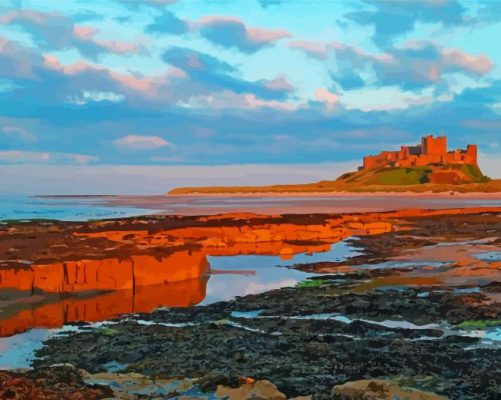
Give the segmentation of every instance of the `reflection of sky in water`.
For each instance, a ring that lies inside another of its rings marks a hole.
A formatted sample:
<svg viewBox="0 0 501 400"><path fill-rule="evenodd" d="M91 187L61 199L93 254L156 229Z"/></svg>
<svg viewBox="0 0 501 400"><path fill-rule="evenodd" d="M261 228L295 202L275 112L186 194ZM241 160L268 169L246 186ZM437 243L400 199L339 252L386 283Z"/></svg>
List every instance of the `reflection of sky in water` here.
<svg viewBox="0 0 501 400"><path fill-rule="evenodd" d="M282 259L278 256L252 255L226 256L208 257L212 269L228 271L254 271L255 275L231 274L212 274L207 285L207 296L201 304L209 304L217 301L228 300L237 296L242 296L255 293L259 293L288 286L294 286L298 283L315 274L303 272L295 269L285 268L295 264L328 261L342 261L359 254L355 249L345 242L341 241L332 245L330 251L309 254L305 253L298 254L287 260Z"/></svg>
<svg viewBox="0 0 501 400"><path fill-rule="evenodd" d="M201 398L209 400L217 400L221 398L212 393L202 392L197 385L188 380L169 380L165 382L154 379L148 383L148 381L136 378L126 379L122 377L106 376L107 377L98 376L100 377L84 378L85 382L91 385L109 385L116 391L119 398L128 398L130 394L159 398L178 398L177 395L182 395L188 398ZM126 392L125 397L120 396Z"/></svg>
<svg viewBox="0 0 501 400"><path fill-rule="evenodd" d="M34 351L42 347L42 342L52 336L51 330L43 329L33 329L26 332L10 337L0 338L0 369L28 367L34 356Z"/></svg>
<svg viewBox="0 0 501 400"><path fill-rule="evenodd" d="M501 341L501 327L497 327L495 328L487 329L486 332L484 339L486 340L497 341Z"/></svg>
<svg viewBox="0 0 501 400"><path fill-rule="evenodd" d="M500 261L501 259L501 251L493 251L491 252L487 252L475 254L474 257L478 259L478 260L490 262L495 261Z"/></svg>
<svg viewBox="0 0 501 400"><path fill-rule="evenodd" d="M356 250L344 242L339 242L332 245L330 251L321 253L305 254L298 254L289 260L284 260L277 256L245 255L237 256L209 257L212 269L229 271L230 274L215 274L211 275L207 285L207 296L201 304L209 304L217 301L228 300L238 296L262 292L288 286L292 286L315 274L307 273L285 267L300 263L324 261L340 261L357 254ZM66 326L61 329L35 329L13 336L0 339L0 368L11 368L28 367L33 357L33 352L42 347L42 342L58 332L77 329L73 326ZM232 274L231 271L254 271L255 274L244 275ZM96 327L102 323L96 323Z"/></svg>
<svg viewBox="0 0 501 400"><path fill-rule="evenodd" d="M69 325L59 329L53 329L35 328L13 336L7 337L0 337L0 369L26 368L30 367L31 363L34 358L34 352L43 346L43 342L58 334L65 332L76 331L80 329L76 326ZM91 325L97 327L107 323L99 322Z"/></svg>
<svg viewBox="0 0 501 400"><path fill-rule="evenodd" d="M211 275L207 284L206 297L200 305L205 305L219 301L229 300L237 296L259 293L279 288L292 286L316 274L303 272L295 269L287 268L295 264L320 262L325 261L342 261L359 254L358 249L342 241L331 245L330 250L325 252L309 253L302 253L294 255L289 259L284 260L279 256L253 255L223 256L214 256L208 257L212 269L219 272ZM42 342L61 331L76 330L76 326L66 326L61 329L35 329L10 337L0 338L0 369L29 367L32 359L34 351L42 347ZM443 266L444 262L396 261L391 261L380 264L361 266L363 268L391 268L407 266L418 266L425 265L437 267ZM484 343L498 343L501 339L501 332L499 326L476 332L476 336L481 337ZM494 257L499 257L500 252L491 252L476 255L482 257L487 257L490 261ZM104 323L99 322L92 325L98 326ZM462 334L472 335L471 331Z"/></svg>
<svg viewBox="0 0 501 400"><path fill-rule="evenodd" d="M358 265L357 268L364 269L380 269L403 268L409 268L432 267L437 268L442 267L448 264L447 262L443 261L413 261L400 260L396 261L388 261L380 263L374 264L368 264Z"/></svg>

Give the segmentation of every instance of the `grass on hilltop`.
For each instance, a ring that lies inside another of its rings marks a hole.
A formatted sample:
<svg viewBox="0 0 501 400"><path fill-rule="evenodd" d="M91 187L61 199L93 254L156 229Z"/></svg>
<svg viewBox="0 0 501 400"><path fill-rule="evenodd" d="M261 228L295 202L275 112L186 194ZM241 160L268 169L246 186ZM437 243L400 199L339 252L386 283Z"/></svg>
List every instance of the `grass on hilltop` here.
<svg viewBox="0 0 501 400"><path fill-rule="evenodd" d="M181 195L194 194L228 194L291 193L295 193L364 192L449 192L453 191L462 193L475 192L483 192L488 193L501 192L501 180L492 180L482 174L478 167L471 165L450 165L448 166L429 166L404 168L400 167L389 167L345 173L336 180L327 180L314 183L259 186L242 186L190 187L182 187L171 190L169 194ZM437 184L429 183L429 174L440 171L455 171L461 176L464 182L460 184Z"/></svg>

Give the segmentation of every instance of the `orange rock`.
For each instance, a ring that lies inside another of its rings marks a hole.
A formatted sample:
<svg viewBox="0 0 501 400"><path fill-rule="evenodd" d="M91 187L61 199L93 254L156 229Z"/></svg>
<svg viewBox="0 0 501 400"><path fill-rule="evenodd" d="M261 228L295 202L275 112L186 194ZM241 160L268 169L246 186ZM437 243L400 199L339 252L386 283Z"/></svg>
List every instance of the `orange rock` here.
<svg viewBox="0 0 501 400"><path fill-rule="evenodd" d="M36 304L31 307L5 319L0 324L0 336L10 336L35 327L57 328L68 322L82 321L93 322L114 318L122 314L140 312L150 312L161 306L170 307L185 307L198 304L205 298L207 278L202 277L198 279L188 280L173 283L143 287L138 287L134 290L121 290L110 292L87 298L79 298L66 297L49 304Z"/></svg>
<svg viewBox="0 0 501 400"><path fill-rule="evenodd" d="M168 257L160 259L150 256L132 256L134 282L136 286L142 286L159 284L186 280L200 277L209 271L209 266L205 255L200 252L194 252L184 251L177 252Z"/></svg>

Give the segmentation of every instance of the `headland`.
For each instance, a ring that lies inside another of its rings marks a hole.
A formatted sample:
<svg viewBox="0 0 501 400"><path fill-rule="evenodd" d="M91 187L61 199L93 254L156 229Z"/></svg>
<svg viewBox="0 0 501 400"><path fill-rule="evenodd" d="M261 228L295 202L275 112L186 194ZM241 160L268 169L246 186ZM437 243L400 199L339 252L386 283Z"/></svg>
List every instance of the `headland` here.
<svg viewBox="0 0 501 400"><path fill-rule="evenodd" d="M501 192L501 180L492 180L483 174L478 164L477 146L469 143L465 149L447 150L447 136L437 137L429 135L422 138L421 144L412 146L401 146L399 150L393 151L383 151L376 155L368 155L363 158L363 163L357 171L344 173L335 180L328 180L312 183L259 186L182 187L171 190L168 195L194 195L199 194L206 195L243 194L250 195L304 193L390 193L394 192L399 193L494 193Z"/></svg>

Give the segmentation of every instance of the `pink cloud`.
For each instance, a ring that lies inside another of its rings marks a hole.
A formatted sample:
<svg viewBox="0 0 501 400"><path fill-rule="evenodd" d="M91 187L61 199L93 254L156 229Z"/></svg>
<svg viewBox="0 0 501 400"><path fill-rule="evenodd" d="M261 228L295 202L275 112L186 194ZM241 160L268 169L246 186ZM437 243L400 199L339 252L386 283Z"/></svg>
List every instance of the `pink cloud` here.
<svg viewBox="0 0 501 400"><path fill-rule="evenodd" d="M442 58L445 64L454 67L460 67L473 73L480 75L484 75L492 69L492 64L490 60L484 55L476 56L468 54L456 49L443 49L442 54Z"/></svg>
<svg viewBox="0 0 501 400"><path fill-rule="evenodd" d="M98 29L92 27L80 26L76 26L75 25L74 30L75 35L81 39L85 39L90 37L94 35L98 32Z"/></svg>
<svg viewBox="0 0 501 400"><path fill-rule="evenodd" d="M119 147L140 150L154 149L158 148L171 146L171 143L162 138L158 136L127 135L114 141L114 144Z"/></svg>
<svg viewBox="0 0 501 400"><path fill-rule="evenodd" d="M288 44L289 48L303 51L305 53L309 56L317 59L322 61L328 59L328 49L321 43L310 41L290 41Z"/></svg>
<svg viewBox="0 0 501 400"><path fill-rule="evenodd" d="M315 91L315 96L316 100L317 100L324 103L327 107L328 108L334 108L339 102L339 96L335 94L324 88L320 88Z"/></svg>
<svg viewBox="0 0 501 400"><path fill-rule="evenodd" d="M294 89L294 86L289 83L287 79L284 75L279 75L273 79L266 82L264 86L269 89L280 91L290 91Z"/></svg>
<svg viewBox="0 0 501 400"><path fill-rule="evenodd" d="M279 40L285 38L293 36L288 32L284 30L271 29L255 28L247 28L248 35L250 40L256 43L266 43L275 42Z"/></svg>
<svg viewBox="0 0 501 400"><path fill-rule="evenodd" d="M107 68L86 62L82 60L76 62L68 65L63 65L58 58L50 54L43 54L43 62L46 67L70 77L74 77L87 74L106 78L110 83L112 89L119 93L140 95L152 99L157 99L166 98L166 87L170 85L174 80L185 79L187 76L185 72L177 68L171 68L161 75L151 76L138 76L122 74ZM84 86L81 90L88 90Z"/></svg>
<svg viewBox="0 0 501 400"><path fill-rule="evenodd" d="M96 59L99 54L107 52L118 54L133 54L146 52L146 49L141 44L129 43L121 41L100 39L95 36L100 33L99 29L92 27L75 25L72 19L66 16L60 14L27 10L14 10L0 16L0 24L15 24L22 27L25 31L29 33L39 45L47 49L56 50L75 48L79 50L83 55Z"/></svg>
<svg viewBox="0 0 501 400"><path fill-rule="evenodd" d="M275 43L280 40L288 37L292 37L291 33L285 30L253 27L248 27L243 20L235 17L219 16L204 16L196 23L191 24L193 30L198 30L203 37L215 43L225 47L234 47L245 52L252 53L262 48Z"/></svg>

